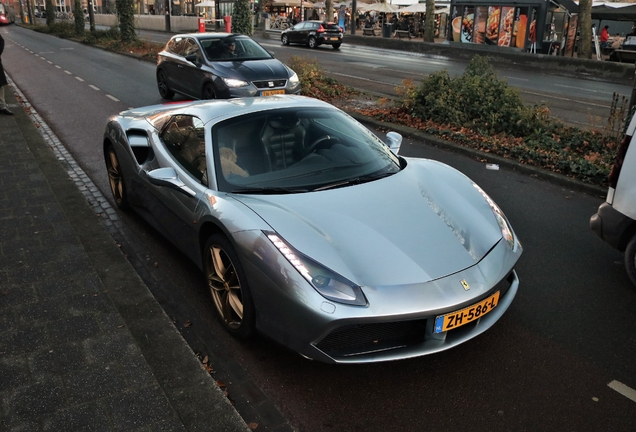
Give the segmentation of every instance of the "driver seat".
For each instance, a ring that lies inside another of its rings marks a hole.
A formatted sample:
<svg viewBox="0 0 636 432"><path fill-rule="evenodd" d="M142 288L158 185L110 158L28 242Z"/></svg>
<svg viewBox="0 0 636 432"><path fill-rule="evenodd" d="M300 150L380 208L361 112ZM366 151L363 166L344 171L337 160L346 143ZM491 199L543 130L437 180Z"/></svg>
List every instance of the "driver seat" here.
<svg viewBox="0 0 636 432"><path fill-rule="evenodd" d="M277 170L284 169L292 165L301 159L303 154L305 134L305 130L299 120L296 116L277 116L268 119L263 132L262 137L263 144L270 164L270 170Z"/></svg>

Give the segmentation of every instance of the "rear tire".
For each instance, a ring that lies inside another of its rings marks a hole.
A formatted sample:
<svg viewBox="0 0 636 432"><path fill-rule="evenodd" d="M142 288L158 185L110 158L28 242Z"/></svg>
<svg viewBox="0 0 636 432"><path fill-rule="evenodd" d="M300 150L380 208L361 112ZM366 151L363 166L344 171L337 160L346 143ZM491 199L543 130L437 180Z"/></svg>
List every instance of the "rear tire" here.
<svg viewBox="0 0 636 432"><path fill-rule="evenodd" d="M285 45L289 45L289 39L288 35L284 34L286 35L282 35L281 40L282 44Z"/></svg>
<svg viewBox="0 0 636 432"><path fill-rule="evenodd" d="M113 145L109 144L105 152L105 159L111 192L116 205L123 210L127 210L129 207L127 195L127 191L121 167Z"/></svg>
<svg viewBox="0 0 636 432"><path fill-rule="evenodd" d="M627 273L632 284L636 285L636 235L634 235L629 242L625 251L624 260Z"/></svg>
<svg viewBox="0 0 636 432"><path fill-rule="evenodd" d="M167 83L167 79L164 71L160 70L157 74L157 84L159 93L162 98L168 100L174 98L175 92L170 89Z"/></svg>
<svg viewBox="0 0 636 432"><path fill-rule="evenodd" d="M333 44L332 47L333 45L333 49L338 50L340 48L341 44Z"/></svg>
<svg viewBox="0 0 636 432"><path fill-rule="evenodd" d="M309 48L315 49L318 46L317 41L315 37L311 36L308 41L308 44Z"/></svg>

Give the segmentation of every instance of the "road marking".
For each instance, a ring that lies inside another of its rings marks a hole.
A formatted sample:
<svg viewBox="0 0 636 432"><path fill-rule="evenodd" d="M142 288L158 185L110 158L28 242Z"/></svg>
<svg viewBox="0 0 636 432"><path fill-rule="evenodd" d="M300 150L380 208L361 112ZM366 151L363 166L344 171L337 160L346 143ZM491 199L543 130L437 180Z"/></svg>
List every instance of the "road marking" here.
<svg viewBox="0 0 636 432"><path fill-rule="evenodd" d="M50 64L54 64L53 63L52 61L48 61L48 60L46 61Z"/></svg>
<svg viewBox="0 0 636 432"><path fill-rule="evenodd" d="M56 68L61 69L61 66L57 65L55 65Z"/></svg>
<svg viewBox="0 0 636 432"><path fill-rule="evenodd" d="M571 102L576 102L576 103L589 105L604 108L610 108L610 106L598 104L577 100L545 94L528 91L526 90L520 89L520 92L529 94L537 96L541 96L550 99L554 99L566 101Z"/></svg>
<svg viewBox="0 0 636 432"><path fill-rule="evenodd" d="M78 81L83 82L85 81L81 78L77 76L75 77Z"/></svg>
<svg viewBox="0 0 636 432"><path fill-rule="evenodd" d="M60 50L72 50L75 48L60 48Z"/></svg>
<svg viewBox="0 0 636 432"><path fill-rule="evenodd" d="M608 384L608 387L616 391L620 394L635 402L636 402L636 390L633 389L622 383L618 381L614 380Z"/></svg>
<svg viewBox="0 0 636 432"><path fill-rule="evenodd" d="M119 102L120 100L111 95L108 94L105 96L112 100L116 102Z"/></svg>
<svg viewBox="0 0 636 432"><path fill-rule="evenodd" d="M508 76L503 76L504 78L509 79L521 81L529 81L529 79L520 78L516 77Z"/></svg>
<svg viewBox="0 0 636 432"><path fill-rule="evenodd" d="M334 75L358 79L359 80L363 80L365 81L378 83L392 86L396 86L396 84L381 81L373 80L362 77L351 75L339 73L331 73Z"/></svg>
<svg viewBox="0 0 636 432"><path fill-rule="evenodd" d="M43 60L46 60L46 58L44 57L39 57Z"/></svg>
<svg viewBox="0 0 636 432"><path fill-rule="evenodd" d="M101 90L97 87L93 85L89 85L89 87L97 91Z"/></svg>
<svg viewBox="0 0 636 432"><path fill-rule="evenodd" d="M70 71L66 70L64 70L64 72L70 75L72 75L72 73Z"/></svg>
<svg viewBox="0 0 636 432"><path fill-rule="evenodd" d="M555 87L560 87L578 90L581 90L595 93L608 94L612 94L614 93L604 92L605 91L592 90L574 86L563 85L559 84L554 84Z"/></svg>

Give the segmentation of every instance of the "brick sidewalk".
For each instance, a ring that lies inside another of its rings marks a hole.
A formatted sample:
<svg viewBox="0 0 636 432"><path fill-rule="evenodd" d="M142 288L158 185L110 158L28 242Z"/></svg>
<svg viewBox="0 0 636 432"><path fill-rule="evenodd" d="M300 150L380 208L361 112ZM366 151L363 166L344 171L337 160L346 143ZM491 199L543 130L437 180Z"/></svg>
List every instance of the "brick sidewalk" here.
<svg viewBox="0 0 636 432"><path fill-rule="evenodd" d="M63 431L166 430L247 431L246 425L201 365L118 248L33 123L9 86L5 90L10 108L16 115L0 117L0 430Z"/></svg>

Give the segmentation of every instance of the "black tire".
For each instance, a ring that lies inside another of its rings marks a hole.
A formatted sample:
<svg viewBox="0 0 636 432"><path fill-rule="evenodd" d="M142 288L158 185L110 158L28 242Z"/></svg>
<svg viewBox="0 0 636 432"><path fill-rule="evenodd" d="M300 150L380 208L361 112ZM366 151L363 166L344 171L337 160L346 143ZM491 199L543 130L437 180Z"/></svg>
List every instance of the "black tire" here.
<svg viewBox="0 0 636 432"><path fill-rule="evenodd" d="M221 234L215 234L209 238L205 246L203 259L206 281L212 297L218 317L227 331L236 338L245 339L253 335L255 331L255 311L246 278L237 254L230 241Z"/></svg>
<svg viewBox="0 0 636 432"><path fill-rule="evenodd" d="M216 93L214 87L210 84L206 84L203 89L202 95L202 99L205 100L209 100L216 99Z"/></svg>
<svg viewBox="0 0 636 432"><path fill-rule="evenodd" d="M308 42L308 47L314 49L318 47L318 44L316 38L312 36L310 36Z"/></svg>
<svg viewBox="0 0 636 432"><path fill-rule="evenodd" d="M174 98L175 92L170 89L167 83L167 79L164 71L161 70L157 72L157 84L160 96L164 99L168 100Z"/></svg>
<svg viewBox="0 0 636 432"><path fill-rule="evenodd" d="M632 284L636 285L636 235L634 235L629 242L625 251L624 259L625 263L625 267L630 280Z"/></svg>
<svg viewBox="0 0 636 432"><path fill-rule="evenodd" d="M341 44L333 44L332 47L333 45L333 49L338 50L340 48Z"/></svg>
<svg viewBox="0 0 636 432"><path fill-rule="evenodd" d="M109 183L112 195L115 202L118 207L123 210L127 210L129 207L127 194L127 190L122 171L116 152L112 144L111 144L106 148L105 155L105 161L109 179Z"/></svg>
<svg viewBox="0 0 636 432"><path fill-rule="evenodd" d="M283 34L281 38L281 41L283 45L289 45L289 39L288 35L284 34Z"/></svg>

